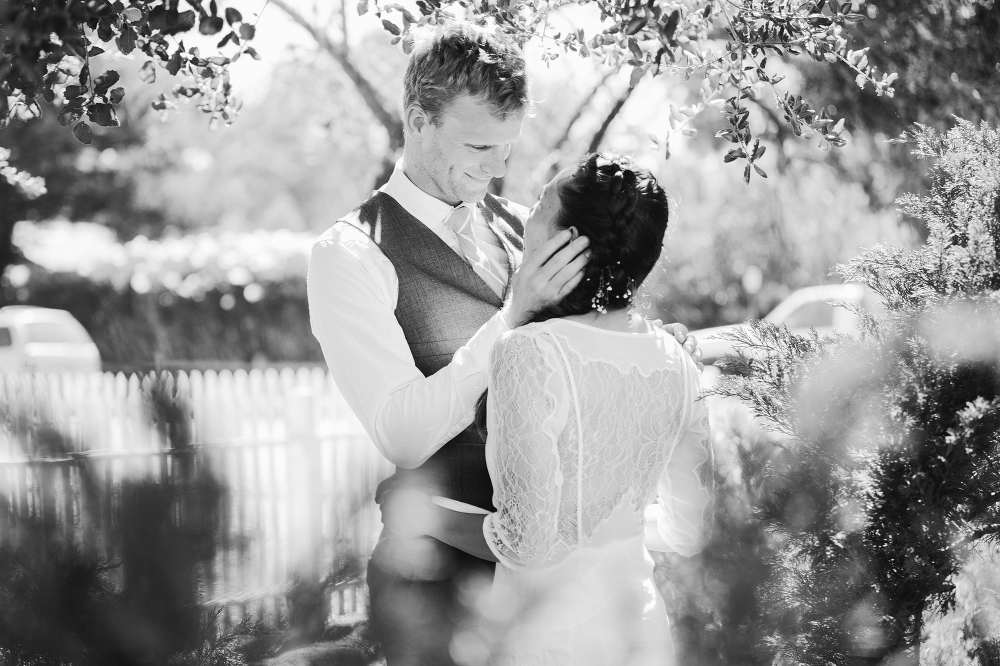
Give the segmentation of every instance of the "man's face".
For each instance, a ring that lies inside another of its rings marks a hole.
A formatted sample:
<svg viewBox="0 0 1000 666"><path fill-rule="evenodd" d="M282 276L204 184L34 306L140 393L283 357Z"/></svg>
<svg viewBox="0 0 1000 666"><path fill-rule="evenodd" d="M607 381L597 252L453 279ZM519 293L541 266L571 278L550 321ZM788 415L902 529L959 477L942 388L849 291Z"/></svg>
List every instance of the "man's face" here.
<svg viewBox="0 0 1000 666"><path fill-rule="evenodd" d="M462 94L442 111L434 124L427 124L421 133L424 177L431 189L428 193L450 204L465 202L475 203L483 199L491 180L505 175L505 165L512 143L520 136L523 120L523 113L510 114L503 121L494 116L487 102Z"/></svg>

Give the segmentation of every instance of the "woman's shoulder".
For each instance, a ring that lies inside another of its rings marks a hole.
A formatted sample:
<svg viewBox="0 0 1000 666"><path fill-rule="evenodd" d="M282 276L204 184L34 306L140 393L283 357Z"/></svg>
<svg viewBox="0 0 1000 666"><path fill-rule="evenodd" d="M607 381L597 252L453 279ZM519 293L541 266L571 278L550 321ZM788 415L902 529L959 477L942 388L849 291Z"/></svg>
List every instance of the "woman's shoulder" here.
<svg viewBox="0 0 1000 666"><path fill-rule="evenodd" d="M517 344L533 340L536 341L547 336L552 330L552 320L540 322L532 322L507 331L500 337L499 342L504 345Z"/></svg>

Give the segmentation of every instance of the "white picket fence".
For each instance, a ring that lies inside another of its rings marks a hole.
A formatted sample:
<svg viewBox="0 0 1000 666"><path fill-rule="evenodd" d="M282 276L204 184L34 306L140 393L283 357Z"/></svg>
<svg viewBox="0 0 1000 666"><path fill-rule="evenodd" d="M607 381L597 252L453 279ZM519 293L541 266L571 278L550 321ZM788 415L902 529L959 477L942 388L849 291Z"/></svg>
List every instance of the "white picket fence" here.
<svg viewBox="0 0 1000 666"><path fill-rule="evenodd" d="M133 481L183 489L195 479L214 478L225 488L213 522L217 532L213 559L201 566L194 582L198 603L206 608L222 608L225 624L236 622L247 614L276 622L288 617L287 595L295 580L319 584L325 590L330 622L355 620L365 614L363 568L379 532L378 511L371 499L378 482L392 470L374 447L324 370L302 368L132 375L101 373L85 375L0 375L0 411L5 419L0 432L0 542L16 538L18 521L40 521L80 548L94 550L115 561L115 531L120 525L123 488ZM185 520L184 492L178 492L172 514L179 525Z"/></svg>

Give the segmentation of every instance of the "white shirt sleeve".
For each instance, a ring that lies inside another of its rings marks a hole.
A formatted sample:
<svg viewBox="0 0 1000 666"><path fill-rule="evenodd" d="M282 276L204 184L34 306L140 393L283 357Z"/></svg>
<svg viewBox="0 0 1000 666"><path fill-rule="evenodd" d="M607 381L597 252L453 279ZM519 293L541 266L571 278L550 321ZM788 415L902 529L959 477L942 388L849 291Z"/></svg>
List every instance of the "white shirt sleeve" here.
<svg viewBox="0 0 1000 666"><path fill-rule="evenodd" d="M319 341L335 383L381 453L392 463L403 468L417 467L473 421L476 401L485 389L489 354L496 340L510 329L499 313L482 326L467 344L458 350L449 364L426 379L415 364L403 332L394 315L397 287L394 269L375 244L365 234L345 223L340 223L315 243L310 257L307 285L312 332Z"/></svg>

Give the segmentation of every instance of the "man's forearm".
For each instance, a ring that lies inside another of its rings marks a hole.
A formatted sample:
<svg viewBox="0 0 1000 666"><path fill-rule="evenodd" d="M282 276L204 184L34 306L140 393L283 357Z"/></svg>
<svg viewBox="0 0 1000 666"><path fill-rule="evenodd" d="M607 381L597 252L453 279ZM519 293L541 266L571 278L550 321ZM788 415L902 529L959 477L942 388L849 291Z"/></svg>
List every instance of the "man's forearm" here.
<svg viewBox="0 0 1000 666"><path fill-rule="evenodd" d="M483 533L483 515L458 512L438 506L432 504L434 514L432 524L431 536L457 549L487 561L498 562L497 558L489 548Z"/></svg>

